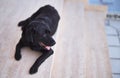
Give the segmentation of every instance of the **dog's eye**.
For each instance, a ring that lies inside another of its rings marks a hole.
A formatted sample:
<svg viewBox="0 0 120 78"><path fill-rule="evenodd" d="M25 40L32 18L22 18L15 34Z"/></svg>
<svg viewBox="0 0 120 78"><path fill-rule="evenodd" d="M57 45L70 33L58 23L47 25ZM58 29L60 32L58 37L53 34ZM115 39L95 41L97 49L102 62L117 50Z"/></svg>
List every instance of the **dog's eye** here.
<svg viewBox="0 0 120 78"><path fill-rule="evenodd" d="M45 34L50 34L50 31L48 30L44 31L47 33Z"/></svg>

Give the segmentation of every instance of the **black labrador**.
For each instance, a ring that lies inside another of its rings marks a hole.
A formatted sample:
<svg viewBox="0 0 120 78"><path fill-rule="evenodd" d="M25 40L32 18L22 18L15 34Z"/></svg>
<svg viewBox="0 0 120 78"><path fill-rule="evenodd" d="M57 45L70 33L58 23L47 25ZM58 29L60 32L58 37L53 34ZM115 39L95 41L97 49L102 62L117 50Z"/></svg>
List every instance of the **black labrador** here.
<svg viewBox="0 0 120 78"><path fill-rule="evenodd" d="M21 48L25 47L29 47L33 50L37 51L42 52L42 55L38 58L30 69L29 73L32 74L36 73L38 70L38 68L41 64L42 63L51 55L53 54L53 49L52 51L51 46L55 45L56 42L55 41L52 37L55 33L57 29L59 20L60 20L60 17L56 9L53 7L49 5L47 5L42 7L30 17L23 21L19 22L18 27L19 25L22 29L22 36L17 45L16 46L15 58L16 60L20 60L21 58Z"/></svg>

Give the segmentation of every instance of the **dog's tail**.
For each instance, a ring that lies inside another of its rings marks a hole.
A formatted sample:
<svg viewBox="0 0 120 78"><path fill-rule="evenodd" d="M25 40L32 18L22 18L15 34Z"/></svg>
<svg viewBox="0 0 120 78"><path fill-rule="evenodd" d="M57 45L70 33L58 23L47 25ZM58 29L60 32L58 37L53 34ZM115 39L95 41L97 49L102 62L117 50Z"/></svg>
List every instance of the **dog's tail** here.
<svg viewBox="0 0 120 78"><path fill-rule="evenodd" d="M24 29L25 31L25 26L27 25L26 21L22 21L18 23L18 27L21 27L22 32Z"/></svg>
<svg viewBox="0 0 120 78"><path fill-rule="evenodd" d="M26 22L24 21L22 21L18 23L18 27L22 27L26 25Z"/></svg>

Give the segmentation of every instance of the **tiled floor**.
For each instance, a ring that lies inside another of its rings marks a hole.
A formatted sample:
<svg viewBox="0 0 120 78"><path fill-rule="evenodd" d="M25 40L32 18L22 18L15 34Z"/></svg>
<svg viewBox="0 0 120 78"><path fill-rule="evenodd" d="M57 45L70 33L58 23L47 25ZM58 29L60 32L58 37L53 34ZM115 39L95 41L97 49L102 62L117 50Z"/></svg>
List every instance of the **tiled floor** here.
<svg viewBox="0 0 120 78"><path fill-rule="evenodd" d="M107 19L106 21L106 25L105 29L106 27L106 31L108 42L109 50L109 54L111 62L112 70L113 78L120 78L120 19L119 21L117 20L113 20Z"/></svg>

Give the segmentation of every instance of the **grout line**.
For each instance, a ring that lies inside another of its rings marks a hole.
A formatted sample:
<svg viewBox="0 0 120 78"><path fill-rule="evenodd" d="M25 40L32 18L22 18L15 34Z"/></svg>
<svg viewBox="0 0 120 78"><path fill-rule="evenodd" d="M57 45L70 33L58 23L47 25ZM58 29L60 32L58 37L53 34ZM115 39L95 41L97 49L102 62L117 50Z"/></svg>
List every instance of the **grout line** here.
<svg viewBox="0 0 120 78"><path fill-rule="evenodd" d="M120 75L120 73L111 73L114 75Z"/></svg>
<svg viewBox="0 0 120 78"><path fill-rule="evenodd" d="M116 58L110 57L111 60L120 60L120 58Z"/></svg>
<svg viewBox="0 0 120 78"><path fill-rule="evenodd" d="M119 47L120 49L120 45L107 45L110 47Z"/></svg>
<svg viewBox="0 0 120 78"><path fill-rule="evenodd" d="M119 41L120 44L120 36L119 38L120 35L119 30L116 29L116 32L119 34L117 34Z"/></svg>
<svg viewBox="0 0 120 78"><path fill-rule="evenodd" d="M115 34L107 34L107 36L116 36L114 37L118 36L117 37L119 36Z"/></svg>

